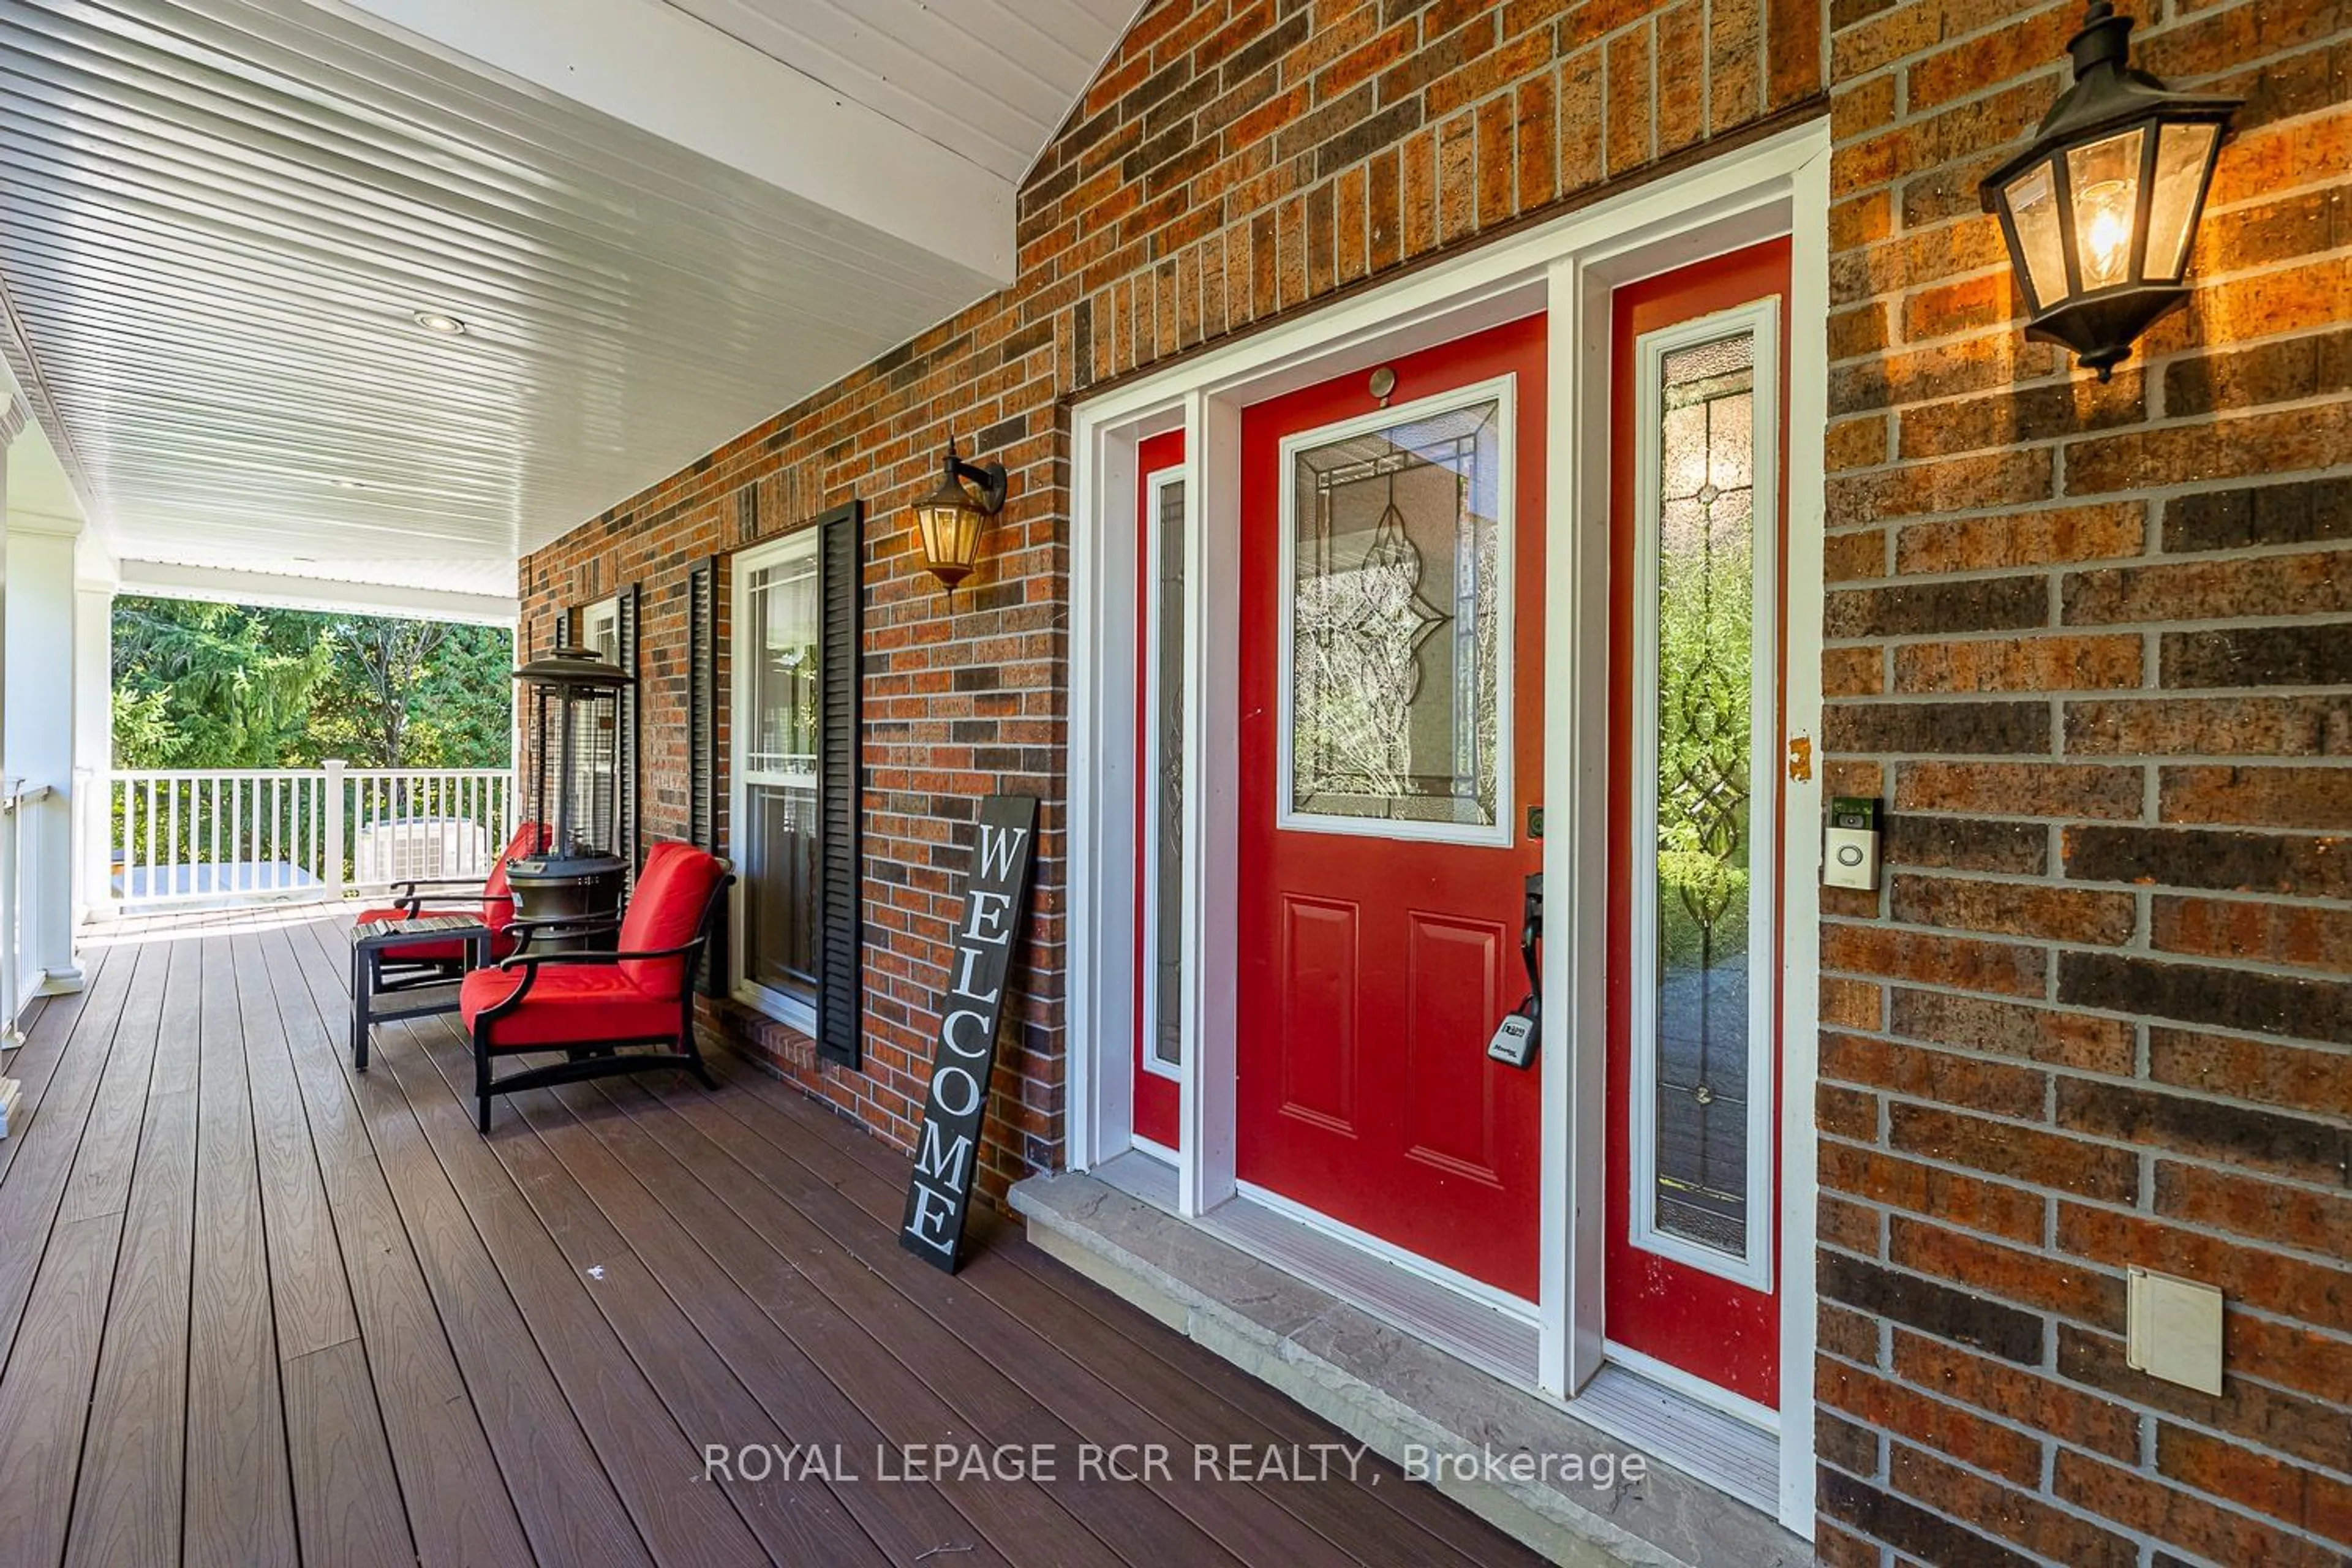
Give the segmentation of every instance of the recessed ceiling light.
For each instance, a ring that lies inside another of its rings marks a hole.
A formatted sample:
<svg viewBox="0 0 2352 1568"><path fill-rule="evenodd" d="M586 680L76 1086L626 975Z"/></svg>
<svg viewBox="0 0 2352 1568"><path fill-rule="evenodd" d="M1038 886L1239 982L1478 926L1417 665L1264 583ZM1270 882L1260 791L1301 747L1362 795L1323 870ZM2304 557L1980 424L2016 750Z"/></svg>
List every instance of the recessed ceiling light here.
<svg viewBox="0 0 2352 1568"><path fill-rule="evenodd" d="M412 319L421 328L438 334L451 336L463 335L467 330L467 323L460 319L446 313L422 310L413 312Z"/></svg>

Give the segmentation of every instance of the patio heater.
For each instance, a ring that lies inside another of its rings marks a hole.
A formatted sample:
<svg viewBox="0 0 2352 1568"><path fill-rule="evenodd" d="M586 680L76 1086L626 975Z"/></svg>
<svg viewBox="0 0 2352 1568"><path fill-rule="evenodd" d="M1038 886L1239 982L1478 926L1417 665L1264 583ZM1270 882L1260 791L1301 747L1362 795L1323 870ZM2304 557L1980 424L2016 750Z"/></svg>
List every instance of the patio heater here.
<svg viewBox="0 0 2352 1568"><path fill-rule="evenodd" d="M513 676L525 705L525 733L531 764L524 801L530 820L551 825L547 852L512 861L508 868L519 919L597 921L617 917L628 867L616 844L621 700L635 679L589 648L568 647L527 663ZM544 951L589 945L581 940L534 942L534 948Z"/></svg>

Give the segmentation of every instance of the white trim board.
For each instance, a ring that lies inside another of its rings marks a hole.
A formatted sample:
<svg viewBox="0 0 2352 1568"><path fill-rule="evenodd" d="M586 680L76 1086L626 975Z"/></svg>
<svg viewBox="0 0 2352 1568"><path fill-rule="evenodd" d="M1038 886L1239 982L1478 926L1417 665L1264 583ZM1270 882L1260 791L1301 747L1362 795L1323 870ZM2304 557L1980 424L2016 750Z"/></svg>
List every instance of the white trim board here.
<svg viewBox="0 0 2352 1568"><path fill-rule="evenodd" d="M1609 298L1615 286L1786 234L1792 247L1791 322L1820 323L1827 313L1828 131L1818 120L1233 342L1079 403L1073 411L1069 782L1070 1038L1091 1043L1069 1061L1069 1161L1084 1170L1131 1151L1134 910L1136 441L1179 424L1187 430L1188 540L1184 1040L1176 1213L1197 1221L1234 1196L1235 951L1237 654L1241 407L1542 310L1549 322L1544 766L1549 931L1540 1054L1544 1110L1538 1389L1559 1399L1589 1385L1606 1360L1601 1298L1604 1120L1601 1053L1571 1045L1602 1038L1606 970L1608 464L1585 460L1609 410ZM1813 1089L1819 785L1786 785L1782 1098L1780 1202L1781 1368L1779 1518L1793 1532L1811 1536L1814 1160L1808 1107ZM1811 324L1790 339L1787 734L1816 731L1826 340Z"/></svg>

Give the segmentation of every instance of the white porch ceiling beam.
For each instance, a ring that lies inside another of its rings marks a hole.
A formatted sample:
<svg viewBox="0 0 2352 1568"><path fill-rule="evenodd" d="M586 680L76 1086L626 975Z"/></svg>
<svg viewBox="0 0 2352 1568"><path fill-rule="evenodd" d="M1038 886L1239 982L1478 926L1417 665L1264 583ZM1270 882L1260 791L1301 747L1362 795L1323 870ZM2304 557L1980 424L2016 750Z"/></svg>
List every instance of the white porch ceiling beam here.
<svg viewBox="0 0 2352 1568"><path fill-rule="evenodd" d="M484 65L539 91L569 100L720 163L845 218L967 269L988 288L1010 283L1015 268L1016 185L971 159L669 5L631 0L310 0L310 4L478 69Z"/></svg>
<svg viewBox="0 0 2352 1568"><path fill-rule="evenodd" d="M126 559L120 563L120 594L424 620L513 626L519 617L519 601L511 596L329 580L276 573Z"/></svg>

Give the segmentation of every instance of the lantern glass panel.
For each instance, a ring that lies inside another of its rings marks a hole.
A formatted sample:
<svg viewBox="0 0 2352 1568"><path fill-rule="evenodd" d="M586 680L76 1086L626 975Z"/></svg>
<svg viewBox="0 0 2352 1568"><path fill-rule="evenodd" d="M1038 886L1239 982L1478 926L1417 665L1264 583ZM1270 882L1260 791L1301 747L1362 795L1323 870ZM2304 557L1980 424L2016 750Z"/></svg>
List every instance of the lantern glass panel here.
<svg viewBox="0 0 2352 1568"><path fill-rule="evenodd" d="M2158 148L2147 245L2146 277L2152 281L2177 281L2184 273L2194 232L2194 219L2209 167L2218 146L2221 126L2208 122L2162 125Z"/></svg>
<svg viewBox="0 0 2352 1568"><path fill-rule="evenodd" d="M919 522L928 562L933 568L948 567L960 574L970 568L977 557L977 537L983 519L975 508L948 504L927 504L919 510Z"/></svg>
<svg viewBox="0 0 2352 1568"><path fill-rule="evenodd" d="M2033 310L2037 312L2067 299L2070 289L2052 163L2038 163L2010 182L2001 193L2015 236L2016 247Z"/></svg>
<svg viewBox="0 0 2352 1568"><path fill-rule="evenodd" d="M2073 197L2075 242L2082 290L2088 292L2130 282L2132 276L2145 127L2136 127L2125 132L2067 150L2067 182Z"/></svg>

